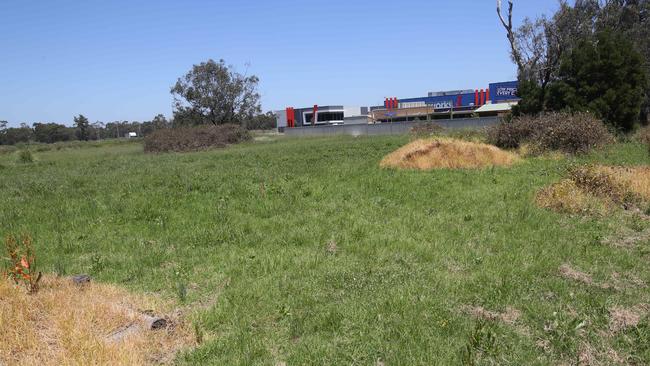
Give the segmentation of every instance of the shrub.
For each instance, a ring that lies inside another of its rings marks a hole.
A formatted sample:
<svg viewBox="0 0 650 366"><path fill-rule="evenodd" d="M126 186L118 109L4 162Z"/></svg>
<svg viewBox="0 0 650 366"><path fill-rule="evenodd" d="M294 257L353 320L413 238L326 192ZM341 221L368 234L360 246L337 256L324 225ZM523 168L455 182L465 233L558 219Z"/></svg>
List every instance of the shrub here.
<svg viewBox="0 0 650 366"><path fill-rule="evenodd" d="M250 140L252 136L240 126L229 124L215 126L183 127L168 129L162 129L155 131L146 137L144 141L144 148L145 152L168 152L173 151L178 152L195 151L213 148L222 148L228 145Z"/></svg>
<svg viewBox="0 0 650 366"><path fill-rule="evenodd" d="M487 136L488 142L498 147L506 149L514 149L519 148L521 144L528 140L531 135L532 135L535 118L526 115L501 122L487 129Z"/></svg>
<svg viewBox="0 0 650 366"><path fill-rule="evenodd" d="M614 138L602 121L586 113L550 113L536 117L523 116L516 118L509 122L503 122L488 129L488 142L502 148L517 148L526 143L531 145L532 153L542 153L550 151L559 151L572 154L586 153L592 149L614 142Z"/></svg>
<svg viewBox="0 0 650 366"><path fill-rule="evenodd" d="M17 159L18 163L25 164L33 163L34 160L32 155L30 151L28 150L22 150L18 153L18 157Z"/></svg>

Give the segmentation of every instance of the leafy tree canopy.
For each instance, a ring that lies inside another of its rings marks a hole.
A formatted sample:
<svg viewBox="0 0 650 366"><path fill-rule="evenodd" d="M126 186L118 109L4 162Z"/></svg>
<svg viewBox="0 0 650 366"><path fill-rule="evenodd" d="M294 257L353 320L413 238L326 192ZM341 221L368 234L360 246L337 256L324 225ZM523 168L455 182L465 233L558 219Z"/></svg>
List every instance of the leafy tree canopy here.
<svg viewBox="0 0 650 366"><path fill-rule="evenodd" d="M75 126L77 129L76 133L79 140L88 140L89 138L89 134L90 124L88 119L84 116L80 114L79 116L75 117L74 118L74 122Z"/></svg>
<svg viewBox="0 0 650 366"><path fill-rule="evenodd" d="M617 129L627 131L632 130L639 117L643 100L643 96L646 85L646 77L643 58L635 49L632 43L621 34L606 30L598 34L595 42L584 40L568 54L563 57L559 71L558 78L550 87L547 99L548 109L557 110L587 111L593 113Z"/></svg>
<svg viewBox="0 0 650 366"><path fill-rule="evenodd" d="M193 66L186 75L178 79L176 83L171 89L171 93L174 97L174 124L203 124L210 123L215 124L234 123L243 124L261 112L260 101L260 96L257 90L259 80L255 75L247 76L236 72L232 66L226 65L224 59L217 62L210 60Z"/></svg>

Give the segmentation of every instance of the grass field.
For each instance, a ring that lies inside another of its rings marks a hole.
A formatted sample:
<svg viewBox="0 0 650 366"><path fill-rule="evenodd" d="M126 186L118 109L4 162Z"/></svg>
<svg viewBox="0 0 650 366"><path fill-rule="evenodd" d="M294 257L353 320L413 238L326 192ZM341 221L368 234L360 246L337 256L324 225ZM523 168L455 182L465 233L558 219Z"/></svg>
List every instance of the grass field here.
<svg viewBox="0 0 650 366"><path fill-rule="evenodd" d="M544 186L559 180L569 165L588 162L628 165L649 164L645 146L628 142L579 159L528 158L512 167L475 170L398 171L378 168L382 157L408 142L408 136L368 138L280 139L191 154L144 155L140 142L34 153L34 164L17 164L15 153L0 154L0 234L30 232L34 238L41 265L46 272L91 274L96 280L121 285L137 292L152 292L197 310L194 320L203 345L178 356L179 364L331 365L574 364L650 363L650 322L642 315L634 327L613 328L613 309L643 309L650 301L650 249L648 220L623 212L600 218L563 215L535 207L534 194Z"/></svg>

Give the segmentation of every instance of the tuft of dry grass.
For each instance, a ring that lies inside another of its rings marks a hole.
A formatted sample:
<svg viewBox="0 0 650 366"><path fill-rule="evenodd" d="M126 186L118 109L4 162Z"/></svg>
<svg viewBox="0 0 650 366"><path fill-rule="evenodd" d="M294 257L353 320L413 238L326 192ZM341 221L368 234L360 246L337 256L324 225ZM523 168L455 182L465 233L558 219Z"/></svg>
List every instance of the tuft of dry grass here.
<svg viewBox="0 0 650 366"><path fill-rule="evenodd" d="M644 201L650 202L650 166L629 167L603 166L597 166L593 168L598 172L599 172L608 176L614 181L631 193L637 196Z"/></svg>
<svg viewBox="0 0 650 366"><path fill-rule="evenodd" d="M521 317L521 312L517 309L508 306L504 312L491 311L479 306L462 306L461 309L464 313L468 314L475 318L493 321L500 321L510 325L514 325Z"/></svg>
<svg viewBox="0 0 650 366"><path fill-rule="evenodd" d="M650 311L650 306L645 304L641 304L630 308L621 307L619 306L609 309L610 317L610 323L609 328L611 333L617 333L628 328L636 327L642 318L648 315Z"/></svg>
<svg viewBox="0 0 650 366"><path fill-rule="evenodd" d="M509 166L521 160L516 154L502 150L494 146L481 143L444 138L420 139L412 142L387 155L380 163L381 168L390 168L427 170L436 169L450 169L479 168L495 166Z"/></svg>
<svg viewBox="0 0 650 366"><path fill-rule="evenodd" d="M120 341L112 341L109 336L120 329L143 321L137 315L140 311L151 310L160 315L165 305L153 299L132 295L125 290L111 285L92 283L79 287L68 278L44 276L40 291L35 294L29 294L23 289L12 284L7 279L0 279L0 333L2 337L0 344L0 364L50 365L73 364L98 364L127 365L170 362L178 351L193 344L193 337L177 316L168 317L168 325L164 330L132 332Z"/></svg>
<svg viewBox="0 0 650 366"><path fill-rule="evenodd" d="M626 208L642 206L650 202L650 167L646 166L633 167L605 166L599 165L575 168L571 171L568 178L543 189L536 194L536 202L538 206L566 213L580 213L604 215L612 211L618 204Z"/></svg>
<svg viewBox="0 0 650 366"><path fill-rule="evenodd" d="M559 182L544 188L538 192L535 198L536 202L539 207L550 209L557 212L572 214L586 214L603 216L610 212L613 208L613 206L599 199L595 196L580 189L572 179L564 179Z"/></svg>

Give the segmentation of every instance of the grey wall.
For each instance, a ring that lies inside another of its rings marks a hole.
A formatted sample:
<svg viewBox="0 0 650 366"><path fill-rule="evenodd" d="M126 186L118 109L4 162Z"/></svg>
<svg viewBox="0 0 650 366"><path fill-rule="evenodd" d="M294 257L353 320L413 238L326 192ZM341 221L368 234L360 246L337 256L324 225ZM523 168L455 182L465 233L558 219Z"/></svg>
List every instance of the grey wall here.
<svg viewBox="0 0 650 366"><path fill-rule="evenodd" d="M306 127L288 128L284 129L285 136L320 136L343 135L351 135L355 136L364 135L378 135L405 134L409 133L412 127L427 122L398 122L394 123L368 124L333 126L322 126ZM481 117L479 118L444 120L437 120L431 121L445 128L452 129L476 129L490 126L500 122L500 117Z"/></svg>

